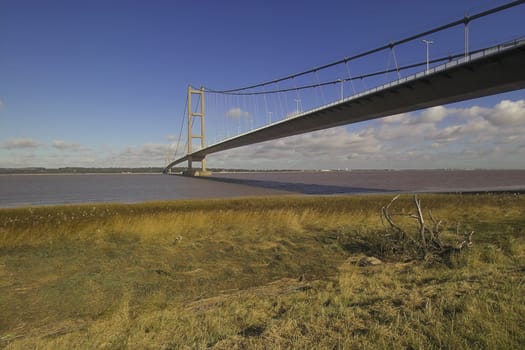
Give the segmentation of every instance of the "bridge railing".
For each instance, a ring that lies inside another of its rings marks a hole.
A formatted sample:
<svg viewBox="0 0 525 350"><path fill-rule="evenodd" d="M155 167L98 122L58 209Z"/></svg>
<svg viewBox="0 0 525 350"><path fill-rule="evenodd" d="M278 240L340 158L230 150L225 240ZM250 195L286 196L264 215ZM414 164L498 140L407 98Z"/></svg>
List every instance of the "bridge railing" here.
<svg viewBox="0 0 525 350"><path fill-rule="evenodd" d="M477 50L470 53L466 56L462 55L459 58L453 59L446 63L435 66L413 74L411 74L384 84L379 85L375 87L355 94L345 98L342 100L337 100L333 102L305 112L304 114L310 113L317 110L322 109L339 104L343 102L358 98L395 86L417 79L421 78L427 75L434 74L448 69L452 67L467 63L473 60L483 58L487 56L494 55L506 50L512 49L519 46L525 46L525 37L520 37L520 38L493 46Z"/></svg>

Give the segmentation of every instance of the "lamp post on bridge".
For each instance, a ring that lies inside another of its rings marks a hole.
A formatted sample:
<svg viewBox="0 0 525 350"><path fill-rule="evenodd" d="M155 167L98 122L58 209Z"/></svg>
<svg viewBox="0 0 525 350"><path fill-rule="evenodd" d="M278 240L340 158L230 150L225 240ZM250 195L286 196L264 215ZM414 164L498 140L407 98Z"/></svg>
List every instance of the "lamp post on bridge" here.
<svg viewBox="0 0 525 350"><path fill-rule="evenodd" d="M299 99L295 99L296 105L297 106L296 109L296 113L299 114L299 103L302 101Z"/></svg>
<svg viewBox="0 0 525 350"><path fill-rule="evenodd" d="M426 45L426 71L427 75L429 71L429 45L434 43L431 41L423 39L422 42L424 42Z"/></svg>
<svg viewBox="0 0 525 350"><path fill-rule="evenodd" d="M344 97L344 81L343 79L339 79L337 80L341 83L340 88L341 101L343 101Z"/></svg>

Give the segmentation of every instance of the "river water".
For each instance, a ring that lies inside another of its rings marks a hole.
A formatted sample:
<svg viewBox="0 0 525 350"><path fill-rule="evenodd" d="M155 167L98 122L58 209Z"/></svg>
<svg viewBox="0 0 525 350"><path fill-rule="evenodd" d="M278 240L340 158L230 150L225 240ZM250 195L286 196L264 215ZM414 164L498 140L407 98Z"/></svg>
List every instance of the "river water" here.
<svg viewBox="0 0 525 350"><path fill-rule="evenodd" d="M192 178L172 175L150 174L23 175L0 175L0 207L9 207L103 202L134 203L148 201L184 199L284 195L322 195L407 192L515 191L525 191L525 170L483 170L461 171L433 170L415 171L362 170L364 171L338 172L227 173L218 173L209 178Z"/></svg>

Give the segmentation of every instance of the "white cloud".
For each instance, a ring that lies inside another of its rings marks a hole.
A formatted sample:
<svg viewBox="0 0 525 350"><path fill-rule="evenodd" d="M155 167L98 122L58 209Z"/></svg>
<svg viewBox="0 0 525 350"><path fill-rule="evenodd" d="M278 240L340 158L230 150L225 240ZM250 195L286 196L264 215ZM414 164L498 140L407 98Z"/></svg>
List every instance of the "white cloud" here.
<svg viewBox="0 0 525 350"><path fill-rule="evenodd" d="M388 125L393 124L431 124L440 122L444 119L449 115L455 111L452 109L448 109L442 106L437 106L435 107L429 108L419 113L403 113L383 118L382 121L383 123Z"/></svg>
<svg viewBox="0 0 525 350"><path fill-rule="evenodd" d="M52 147L59 150L64 151L79 151L83 149L83 148L80 144L76 143L68 142L61 140L53 140L52 143Z"/></svg>
<svg viewBox="0 0 525 350"><path fill-rule="evenodd" d="M517 126L521 126L525 125L525 100L512 101L504 100L499 103L485 117L485 119L495 126L510 126L508 127Z"/></svg>
<svg viewBox="0 0 525 350"><path fill-rule="evenodd" d="M435 129L435 125L428 123L421 123L419 124L403 124L395 125L383 124L379 126L381 127L371 129L370 132L374 134L379 139L383 141L395 140L399 141L400 140L410 138L412 143L417 140L422 139L427 135L431 134Z"/></svg>
<svg viewBox="0 0 525 350"><path fill-rule="evenodd" d="M229 109L226 113L226 116L232 119L239 119L250 118L251 116L251 114L249 112L245 111L238 107L234 108Z"/></svg>
<svg viewBox="0 0 525 350"><path fill-rule="evenodd" d="M168 141L172 142L176 142L178 140L178 136L173 134L169 134L171 135L167 135L166 138Z"/></svg>
<svg viewBox="0 0 525 350"><path fill-rule="evenodd" d="M492 138L497 130L485 119L478 117L470 120L464 124L451 125L444 128L429 136L429 139L435 140L441 142L448 142L458 140L466 141L487 139L487 137Z"/></svg>
<svg viewBox="0 0 525 350"><path fill-rule="evenodd" d="M386 117L381 119L382 122L387 124L394 123L398 123L403 124L407 123L410 118L410 114L408 113L400 113L402 114L398 114Z"/></svg>
<svg viewBox="0 0 525 350"><path fill-rule="evenodd" d="M425 110L421 113L419 118L414 118L414 123L437 123L442 121L446 117L454 111L441 106L437 106Z"/></svg>
<svg viewBox="0 0 525 350"><path fill-rule="evenodd" d="M491 108L476 106L456 110L456 114L466 120L476 117L480 117L488 121L493 125L499 127L509 127L516 126L520 127L525 125L525 100L521 99L516 101L507 100L503 100Z"/></svg>
<svg viewBox="0 0 525 350"><path fill-rule="evenodd" d="M37 148L43 145L42 144L42 143L38 141L31 138L16 138L18 139L13 139L7 140L3 145L2 143L2 148L10 150L21 149L26 149Z"/></svg>
<svg viewBox="0 0 525 350"><path fill-rule="evenodd" d="M350 132L343 127L338 127L266 142L254 145L231 150L212 155L208 166L268 169L278 168L293 169L309 169L334 167L334 164L347 164L349 159L368 159L375 158L383 153L379 140L365 130Z"/></svg>
<svg viewBox="0 0 525 350"><path fill-rule="evenodd" d="M160 166L165 164L167 158L171 156L174 150L173 145L148 143L140 146L132 147L130 146L119 152L115 159L116 162L122 166Z"/></svg>
<svg viewBox="0 0 525 350"><path fill-rule="evenodd" d="M456 109L456 115L464 119L483 116L490 113L491 109L489 108L477 106L471 106L471 107L459 109Z"/></svg>

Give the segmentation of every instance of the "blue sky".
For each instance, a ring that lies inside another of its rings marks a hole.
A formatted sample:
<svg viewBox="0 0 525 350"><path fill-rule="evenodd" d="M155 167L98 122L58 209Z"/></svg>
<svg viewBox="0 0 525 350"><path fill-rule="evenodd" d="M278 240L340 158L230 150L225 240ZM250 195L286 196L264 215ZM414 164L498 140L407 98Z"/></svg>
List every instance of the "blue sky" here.
<svg viewBox="0 0 525 350"><path fill-rule="evenodd" d="M125 166L163 166L167 153L173 152L181 122L188 84L213 88L233 88L286 75L348 56L487 8L502 4L506 1L258 1L150 1L0 0L0 167ZM208 166L271 168L400 168L456 167L525 168L525 91L521 90L426 111L266 143L210 156ZM525 35L525 4L480 23L473 23L470 33L472 49ZM250 122L234 118L213 119L211 110L207 122L210 141L223 136L228 128L233 132L261 122L265 117L246 107L258 102L210 97L210 108L228 104L251 116ZM434 57L461 49L463 32L459 29L432 37L431 53ZM424 59L425 49L422 42L395 50L401 65ZM393 65L392 57L378 56L351 68L353 74ZM302 110L316 99L335 99L339 90L335 87L300 95ZM281 115L295 110L294 97L290 95ZM333 71L314 78L323 80L345 74ZM335 142L325 147L321 141L329 137ZM345 84L346 94L350 93L352 86ZM481 133L489 136L479 140ZM221 126L226 121L232 125Z"/></svg>

